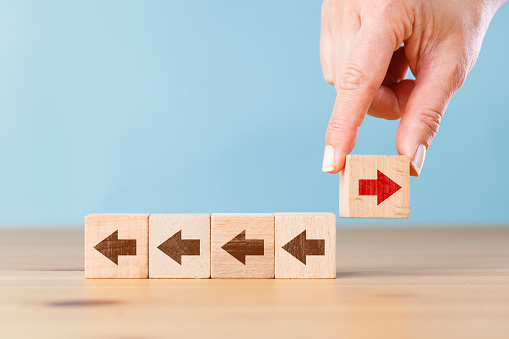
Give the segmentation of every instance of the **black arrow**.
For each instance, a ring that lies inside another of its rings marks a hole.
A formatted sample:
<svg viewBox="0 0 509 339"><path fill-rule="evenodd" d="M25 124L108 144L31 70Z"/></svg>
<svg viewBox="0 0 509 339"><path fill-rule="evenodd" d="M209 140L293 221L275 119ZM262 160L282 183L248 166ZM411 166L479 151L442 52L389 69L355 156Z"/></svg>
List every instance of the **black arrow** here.
<svg viewBox="0 0 509 339"><path fill-rule="evenodd" d="M184 255L200 255L200 239L181 239L181 229L179 231L157 247L157 248L181 265L181 257Z"/></svg>
<svg viewBox="0 0 509 339"><path fill-rule="evenodd" d="M250 239L246 240L246 236L245 235L246 231L244 230L226 244L222 246L223 251L224 250L234 257L243 264L245 264L246 255L264 255L264 239Z"/></svg>
<svg viewBox="0 0 509 339"><path fill-rule="evenodd" d="M114 232L94 247L98 251L113 262L118 265L118 256L123 255L136 255L136 239L118 239L118 230Z"/></svg>
<svg viewBox="0 0 509 339"><path fill-rule="evenodd" d="M306 239L306 230L305 230L282 247L284 249L290 254L300 261L306 266L306 255L325 255L325 239Z"/></svg>

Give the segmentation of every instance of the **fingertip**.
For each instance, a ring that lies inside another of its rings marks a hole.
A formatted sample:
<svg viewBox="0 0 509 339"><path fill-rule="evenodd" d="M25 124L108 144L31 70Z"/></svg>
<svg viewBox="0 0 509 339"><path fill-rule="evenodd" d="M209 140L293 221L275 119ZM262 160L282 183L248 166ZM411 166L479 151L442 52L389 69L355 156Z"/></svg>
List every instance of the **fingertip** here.
<svg viewBox="0 0 509 339"><path fill-rule="evenodd" d="M418 177L421 173L425 158L426 152L426 146L421 144L417 148L416 152L415 153L411 159L410 168L410 175L413 176Z"/></svg>
<svg viewBox="0 0 509 339"><path fill-rule="evenodd" d="M336 151L333 146L329 145L325 146L322 168L322 171L331 174L335 174L339 172L343 169L345 164L346 154L341 153Z"/></svg>
<svg viewBox="0 0 509 339"><path fill-rule="evenodd" d="M331 74L330 73L326 73L324 69L323 75L326 82L331 85L334 85L334 82Z"/></svg>
<svg viewBox="0 0 509 339"><path fill-rule="evenodd" d="M346 155L348 154L338 154L336 158L336 163L335 168L333 172L329 172L334 174L338 173L344 169L345 164L346 160Z"/></svg>
<svg viewBox="0 0 509 339"><path fill-rule="evenodd" d="M410 160L410 176L418 177L421 173L425 158L426 154L427 148L424 144L420 144L417 142L412 143L408 142L403 143L399 142L401 143L397 143L397 149L399 154L408 156Z"/></svg>
<svg viewBox="0 0 509 339"><path fill-rule="evenodd" d="M322 166L322 171L325 172L330 173L334 171L335 167L335 151L332 145L326 145L324 150L324 154Z"/></svg>

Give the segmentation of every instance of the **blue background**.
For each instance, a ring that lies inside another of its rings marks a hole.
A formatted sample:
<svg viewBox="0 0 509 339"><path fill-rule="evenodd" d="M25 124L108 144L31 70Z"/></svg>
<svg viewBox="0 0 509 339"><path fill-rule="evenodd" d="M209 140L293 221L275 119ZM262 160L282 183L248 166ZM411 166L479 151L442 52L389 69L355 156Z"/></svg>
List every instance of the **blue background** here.
<svg viewBox="0 0 509 339"><path fill-rule="evenodd" d="M320 1L293 1L3 1L0 6L0 225L79 225L89 212L228 212L327 211L338 212L338 176L321 173L325 130L335 97L335 90L323 80L319 61ZM509 130L508 99L509 5L497 13L487 34L477 65L450 105L438 135L428 153L421 178L411 180L411 219L399 221L339 220L340 224L363 223L388 223L405 226L425 224L491 224L508 222L508 134ZM395 154L395 132L397 123L367 117L354 154Z"/></svg>

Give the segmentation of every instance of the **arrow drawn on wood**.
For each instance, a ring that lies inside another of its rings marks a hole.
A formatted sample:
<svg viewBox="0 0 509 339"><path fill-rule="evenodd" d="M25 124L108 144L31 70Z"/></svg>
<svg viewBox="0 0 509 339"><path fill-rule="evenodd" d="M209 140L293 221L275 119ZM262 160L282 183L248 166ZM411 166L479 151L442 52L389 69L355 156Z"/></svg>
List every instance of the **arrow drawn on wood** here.
<svg viewBox="0 0 509 339"><path fill-rule="evenodd" d="M223 251L224 250L234 257L243 264L246 264L245 260L247 255L264 255L264 239L246 239L246 231L244 230L226 244L222 246Z"/></svg>
<svg viewBox="0 0 509 339"><path fill-rule="evenodd" d="M182 239L181 234L182 230L180 230L156 248L160 250L182 266L181 259L183 255L190 256L195 256L200 255L200 239Z"/></svg>
<svg viewBox="0 0 509 339"><path fill-rule="evenodd" d="M384 174L381 171L377 170L377 179L363 179L359 180L359 195L377 195L377 205L379 205L388 198L398 191L402 187L396 183Z"/></svg>
<svg viewBox="0 0 509 339"><path fill-rule="evenodd" d="M118 256L123 255L136 255L136 239L118 239L118 229L110 235L99 243L94 248L118 266Z"/></svg>
<svg viewBox="0 0 509 339"><path fill-rule="evenodd" d="M306 259L308 255L314 255L321 256L325 255L325 239L306 239L306 229L304 231L291 240L286 244L282 248L301 262L306 266Z"/></svg>

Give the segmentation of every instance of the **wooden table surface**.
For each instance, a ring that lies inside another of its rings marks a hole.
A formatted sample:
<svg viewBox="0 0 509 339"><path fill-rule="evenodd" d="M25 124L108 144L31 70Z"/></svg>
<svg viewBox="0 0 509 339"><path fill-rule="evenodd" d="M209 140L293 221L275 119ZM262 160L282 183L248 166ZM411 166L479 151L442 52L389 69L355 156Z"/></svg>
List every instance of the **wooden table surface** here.
<svg viewBox="0 0 509 339"><path fill-rule="evenodd" d="M84 280L83 229L0 230L0 338L188 338L192 337L251 338L273 337L290 338L488 338L509 338L509 228L375 228L337 229L337 280L157 280Z"/></svg>

